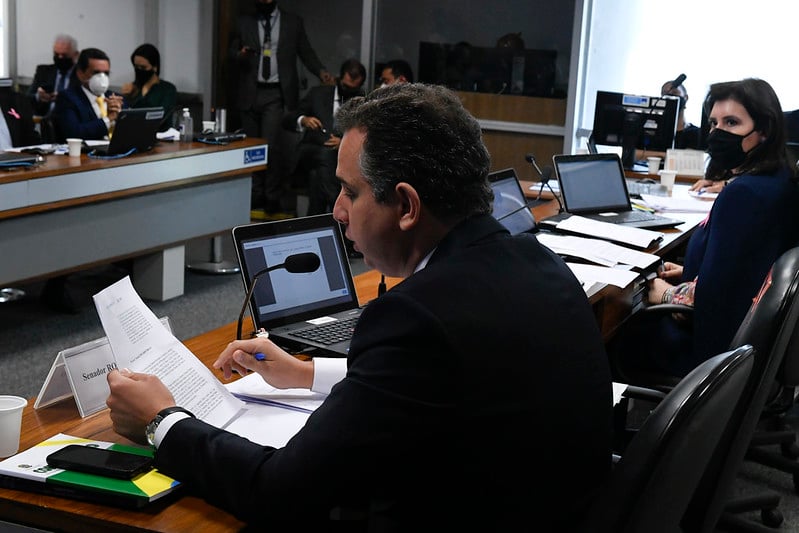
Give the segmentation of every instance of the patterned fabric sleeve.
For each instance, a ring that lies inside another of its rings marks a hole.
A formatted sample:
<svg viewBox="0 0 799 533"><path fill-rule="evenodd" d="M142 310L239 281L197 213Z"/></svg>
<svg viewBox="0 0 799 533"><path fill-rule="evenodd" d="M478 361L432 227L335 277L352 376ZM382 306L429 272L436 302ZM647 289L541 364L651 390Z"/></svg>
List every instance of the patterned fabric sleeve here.
<svg viewBox="0 0 799 533"><path fill-rule="evenodd" d="M697 277L694 280L682 283L666 290L663 295L661 303L665 303L682 304L694 307L694 294L697 281Z"/></svg>

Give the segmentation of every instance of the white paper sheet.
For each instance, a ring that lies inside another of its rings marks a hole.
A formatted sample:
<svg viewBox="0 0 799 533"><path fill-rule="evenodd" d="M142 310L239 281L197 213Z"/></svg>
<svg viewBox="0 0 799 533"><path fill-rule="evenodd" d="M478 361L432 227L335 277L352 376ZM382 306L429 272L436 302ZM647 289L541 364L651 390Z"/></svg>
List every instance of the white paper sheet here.
<svg viewBox="0 0 799 533"><path fill-rule="evenodd" d="M118 368L128 368L133 371L153 374L159 377L172 393L177 404L191 411L197 418L218 427L224 427L244 406L243 402L235 398L210 370L175 337L167 329L144 303L133 288L130 278L126 276L94 296L95 305L115 358Z"/></svg>
<svg viewBox="0 0 799 533"><path fill-rule="evenodd" d="M633 271L599 266L571 263L566 263L575 275L582 283L591 282L599 282L612 285L623 288L632 282L639 274Z"/></svg>
<svg viewBox="0 0 799 533"><path fill-rule="evenodd" d="M589 236L632 245L641 248L647 248L652 244L663 237L663 233L624 225L598 221L576 215L572 215L557 224L557 229Z"/></svg>
<svg viewBox="0 0 799 533"><path fill-rule="evenodd" d="M541 243L556 253L582 258L604 266L613 266L617 264L625 264L640 268L646 268L658 261L658 256L611 243L603 240L567 235L549 234L540 231L536 236Z"/></svg>

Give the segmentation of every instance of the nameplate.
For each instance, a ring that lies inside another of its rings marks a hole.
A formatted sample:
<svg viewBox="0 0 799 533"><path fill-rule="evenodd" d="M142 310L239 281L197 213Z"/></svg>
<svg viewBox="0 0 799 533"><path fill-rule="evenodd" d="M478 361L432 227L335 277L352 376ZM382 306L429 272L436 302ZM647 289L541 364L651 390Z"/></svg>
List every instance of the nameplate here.
<svg viewBox="0 0 799 533"><path fill-rule="evenodd" d="M34 405L35 409L45 407L74 396L80 416L85 417L106 408L106 400L110 392L107 382L107 376L110 371L116 369L117 365L107 336L83 344L60 351L57 355L50 369ZM168 316L159 319L165 327L171 331Z"/></svg>

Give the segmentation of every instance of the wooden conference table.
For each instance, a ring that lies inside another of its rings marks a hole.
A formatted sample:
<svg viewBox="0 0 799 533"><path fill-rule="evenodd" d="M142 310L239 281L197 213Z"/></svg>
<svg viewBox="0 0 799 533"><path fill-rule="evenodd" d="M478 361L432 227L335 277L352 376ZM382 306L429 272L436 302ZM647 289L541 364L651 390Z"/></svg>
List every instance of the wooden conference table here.
<svg viewBox="0 0 799 533"><path fill-rule="evenodd" d="M0 248L4 251L0 268L0 287L66 273L122 259L133 258L136 289L144 297L161 301L182 294L185 259L184 244L190 239L218 234L240 224L249 223L251 172L266 169L266 145L263 139L247 139L226 145L162 142L148 152L117 159L73 158L66 155L49 155L43 164L27 169L0 171Z"/></svg>
<svg viewBox="0 0 799 533"><path fill-rule="evenodd" d="M26 492L0 488L0 520L60 531L83 533L87 531L122 532L146 531L151 532L237 531L245 525L229 514L195 497L181 494L174 500L168 497L141 510L135 511ZM60 432L80 437L119 442L126 440L112 431L108 410L101 411L84 419L80 418L74 400L70 399L35 411L32 400L24 410L20 448L24 450ZM607 287L594 294L590 299L604 332L609 333L630 311L629 290ZM185 345L209 367L229 342L235 338L236 324L232 323L185 341ZM356 290L361 304L376 298L380 275L375 271L369 271L355 277ZM695 223L690 223L682 230L671 230L655 253L666 253L685 241ZM542 217L557 210L556 201L554 207L544 203L536 208L536 217ZM399 278L386 279L389 288L398 283ZM252 327L248 320L244 329Z"/></svg>

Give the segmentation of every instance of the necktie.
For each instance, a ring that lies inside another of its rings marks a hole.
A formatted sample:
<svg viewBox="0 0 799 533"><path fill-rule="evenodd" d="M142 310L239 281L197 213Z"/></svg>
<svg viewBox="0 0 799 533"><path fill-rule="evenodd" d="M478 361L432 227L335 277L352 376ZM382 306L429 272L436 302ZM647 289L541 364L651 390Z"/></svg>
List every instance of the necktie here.
<svg viewBox="0 0 799 533"><path fill-rule="evenodd" d="M262 77L264 81L268 81L271 74L271 15L263 23L264 37L262 49L262 60L261 67Z"/></svg>
<svg viewBox="0 0 799 533"><path fill-rule="evenodd" d="M106 118L107 116L107 108L106 108L104 96L97 96L96 99L98 105L100 110L100 117L102 118Z"/></svg>

